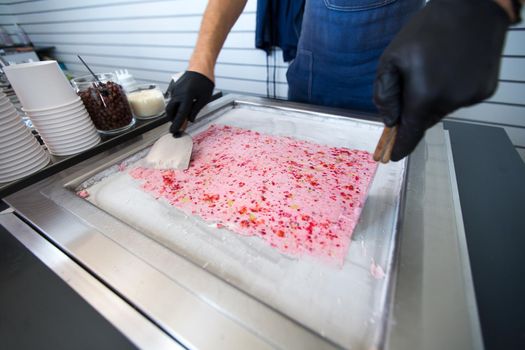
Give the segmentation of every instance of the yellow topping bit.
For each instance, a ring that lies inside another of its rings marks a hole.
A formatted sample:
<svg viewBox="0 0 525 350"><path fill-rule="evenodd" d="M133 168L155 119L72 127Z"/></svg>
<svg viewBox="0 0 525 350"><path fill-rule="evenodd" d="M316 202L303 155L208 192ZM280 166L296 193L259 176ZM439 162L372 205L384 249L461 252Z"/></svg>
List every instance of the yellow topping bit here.
<svg viewBox="0 0 525 350"><path fill-rule="evenodd" d="M228 200L227 203L228 206L231 207L232 207L235 201L233 200Z"/></svg>
<svg viewBox="0 0 525 350"><path fill-rule="evenodd" d="M250 221L254 221L256 220L256 216L252 213L249 214L249 219Z"/></svg>
<svg viewBox="0 0 525 350"><path fill-rule="evenodd" d="M191 200L187 197L183 197L185 198L180 199L180 202L185 203L190 201Z"/></svg>
<svg viewBox="0 0 525 350"><path fill-rule="evenodd" d="M299 205L297 204L293 204L289 207L296 210L299 208Z"/></svg>

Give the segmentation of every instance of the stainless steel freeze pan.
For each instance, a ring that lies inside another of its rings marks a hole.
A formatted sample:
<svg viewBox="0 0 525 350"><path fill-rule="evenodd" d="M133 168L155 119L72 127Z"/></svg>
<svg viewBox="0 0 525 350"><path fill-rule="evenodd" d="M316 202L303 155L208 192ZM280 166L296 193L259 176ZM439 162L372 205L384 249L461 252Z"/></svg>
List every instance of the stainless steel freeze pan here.
<svg viewBox="0 0 525 350"><path fill-rule="evenodd" d="M34 201L24 200L20 192L10 203L66 251L96 274L180 342L190 347L218 344L229 348L244 347L321 348L342 347L354 349L380 347L383 341L393 275L398 219L402 203L406 161L379 166L343 267L339 268L308 258L294 259L281 255L255 237L241 237L225 230L218 230L197 218L188 216L141 191L126 173L119 171L124 163L128 168L140 163L148 148L157 137L167 132L167 126L163 126L104 154L99 155L23 191ZM382 124L319 108L262 99L231 96L214 102L201 112L197 122L188 131L192 134L198 133L213 123L227 124L277 135L284 135L328 145L373 151L382 130ZM378 280L369 271L376 266L383 267L386 277ZM75 195L75 191L86 187L92 195L84 200Z"/></svg>

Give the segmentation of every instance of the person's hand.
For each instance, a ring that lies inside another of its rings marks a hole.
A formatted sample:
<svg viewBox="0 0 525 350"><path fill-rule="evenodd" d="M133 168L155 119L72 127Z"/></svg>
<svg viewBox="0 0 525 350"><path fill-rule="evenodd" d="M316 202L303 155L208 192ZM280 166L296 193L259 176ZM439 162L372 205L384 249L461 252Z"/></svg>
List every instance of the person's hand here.
<svg viewBox="0 0 525 350"><path fill-rule="evenodd" d="M465 0L432 0L409 21L396 36L381 56L374 86L374 101L385 124L391 127L398 124L397 138L392 151L391 160L398 161L412 152L424 135L425 131L456 109L478 103L492 95L497 87L500 63L506 32L510 19L506 12L493 1Z"/></svg>
<svg viewBox="0 0 525 350"><path fill-rule="evenodd" d="M211 99L214 87L214 83L207 77L200 73L192 71L187 71L175 82L170 83L167 93L171 98L166 108L167 116L171 119L172 123L170 131L174 136L178 135L181 128L186 120L193 122L198 113Z"/></svg>

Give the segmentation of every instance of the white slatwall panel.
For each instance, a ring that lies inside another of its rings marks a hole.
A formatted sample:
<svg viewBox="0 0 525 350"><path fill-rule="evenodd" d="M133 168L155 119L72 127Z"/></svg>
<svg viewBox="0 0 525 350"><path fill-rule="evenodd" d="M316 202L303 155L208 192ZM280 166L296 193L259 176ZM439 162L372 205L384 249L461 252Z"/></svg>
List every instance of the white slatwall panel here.
<svg viewBox="0 0 525 350"><path fill-rule="evenodd" d="M495 94L485 102L472 107L460 109L451 115L450 119L470 122L478 124L497 126L503 127L525 162L525 22L521 22L520 25L510 28L508 33L503 56L500 77L500 82L497 90ZM525 7L522 12L522 18L525 18Z"/></svg>
<svg viewBox="0 0 525 350"><path fill-rule="evenodd" d="M100 72L126 68L142 81L155 82L165 87L173 73L185 70L197 38L201 20L207 1L201 0L186 1L182 0L94 0L72 1L46 0L40 1L4 1L0 5L0 24L13 34L15 29L9 25L16 21L21 25L37 46L56 46L56 55L73 73L83 74L87 73L75 55L80 54L94 69ZM254 49L256 0L249 0L245 10L232 30L219 57L216 69L216 86L220 90L260 95L267 95L267 58L264 51ZM283 98L287 96L286 72L287 64L282 61L282 55L279 51L275 56L277 97ZM269 60L272 67L270 74L273 79L273 60Z"/></svg>
<svg viewBox="0 0 525 350"><path fill-rule="evenodd" d="M203 0L86 0L78 1L46 0L20 1L0 0L0 24L12 32L9 25L16 22L22 25L36 45L55 45L57 56L75 73L82 74L86 71L79 63L75 55L80 54L99 71L110 71L120 68L128 68L140 81L150 81L166 86L171 74L185 69L197 36L201 18L207 2ZM476 106L462 109L452 114L449 118L463 121L504 127L522 155L525 145L525 23L510 29L506 41L498 90L489 100ZM219 57L216 72L218 88L227 91L266 95L266 56L262 51L254 49L254 36L256 0L249 0L246 9L232 30ZM282 61L281 52L276 55L276 84L277 96L285 98L287 94L286 75L287 64Z"/></svg>

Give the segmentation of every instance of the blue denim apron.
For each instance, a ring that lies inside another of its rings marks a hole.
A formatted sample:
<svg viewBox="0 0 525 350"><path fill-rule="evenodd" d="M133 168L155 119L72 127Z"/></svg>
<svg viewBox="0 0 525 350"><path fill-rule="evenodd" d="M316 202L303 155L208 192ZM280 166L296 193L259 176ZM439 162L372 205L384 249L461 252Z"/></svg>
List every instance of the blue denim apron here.
<svg viewBox="0 0 525 350"><path fill-rule="evenodd" d="M298 102L376 112L372 99L373 84L379 57L394 36L413 13L423 6L425 0L306 0L301 35L299 39L297 56L288 69L287 76L289 87L289 99Z"/></svg>

